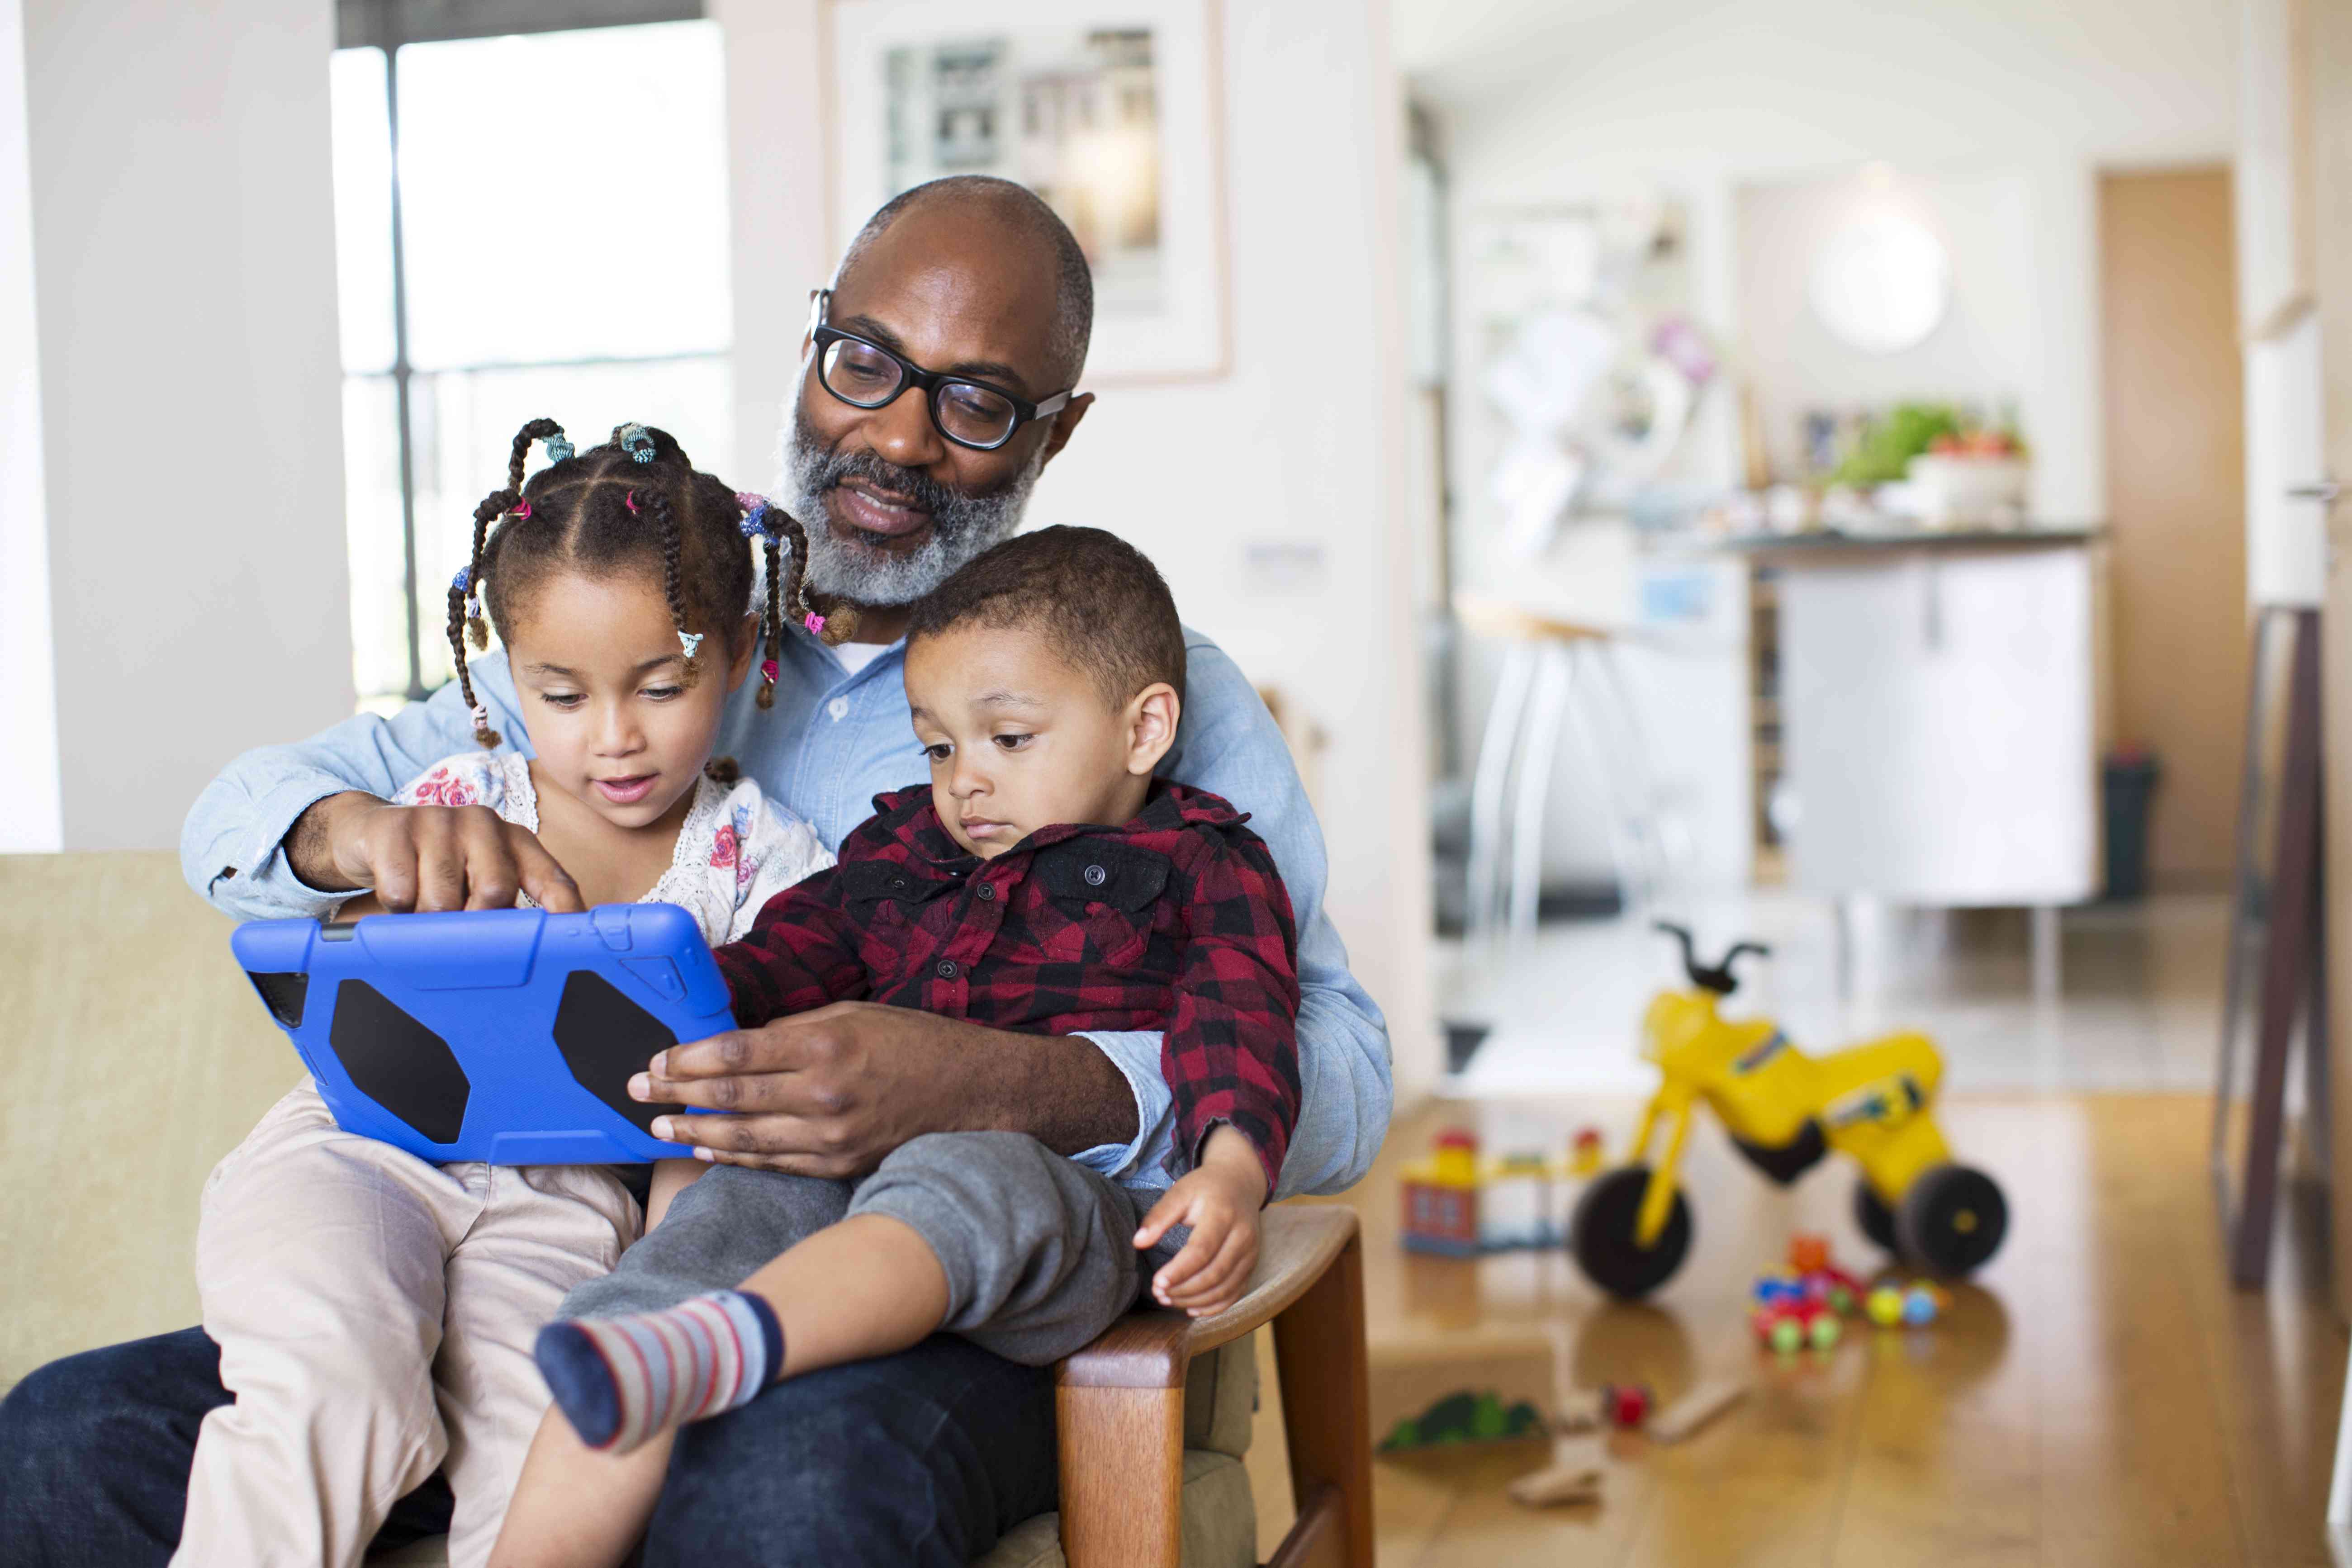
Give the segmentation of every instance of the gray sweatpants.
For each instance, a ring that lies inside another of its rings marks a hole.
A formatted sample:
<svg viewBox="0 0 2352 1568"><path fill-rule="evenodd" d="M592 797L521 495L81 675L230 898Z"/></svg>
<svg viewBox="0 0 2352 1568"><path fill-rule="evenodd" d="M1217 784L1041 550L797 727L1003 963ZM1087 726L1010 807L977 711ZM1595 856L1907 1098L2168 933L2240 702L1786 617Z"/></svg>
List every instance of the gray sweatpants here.
<svg viewBox="0 0 2352 1568"><path fill-rule="evenodd" d="M709 1290L730 1288L800 1240L854 1214L884 1213L908 1225L929 1243L947 1276L950 1307L941 1327L1018 1363L1045 1365L1084 1347L1135 1302L1142 1270L1155 1268L1181 1246L1187 1233L1180 1226L1148 1255L1139 1255L1130 1239L1154 1194L1129 1191L1015 1132L924 1134L896 1150L870 1175L851 1183L716 1164L677 1194L660 1224L625 1252L613 1273L573 1288L561 1304L565 1317L603 1317L666 1308Z"/></svg>

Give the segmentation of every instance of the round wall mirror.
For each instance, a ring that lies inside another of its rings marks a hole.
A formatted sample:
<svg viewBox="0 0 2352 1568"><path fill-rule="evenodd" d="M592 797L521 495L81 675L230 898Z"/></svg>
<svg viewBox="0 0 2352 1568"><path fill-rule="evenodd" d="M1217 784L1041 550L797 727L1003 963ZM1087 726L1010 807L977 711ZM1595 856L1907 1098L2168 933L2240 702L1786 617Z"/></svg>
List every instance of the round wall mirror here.
<svg viewBox="0 0 2352 1568"><path fill-rule="evenodd" d="M1881 211L1856 218L1833 235L1815 260L1808 291L1814 313L1838 340L1864 352L1890 353L1915 346L1933 332L1948 308L1950 289L1949 260L1939 240L1920 223L1897 212Z"/></svg>

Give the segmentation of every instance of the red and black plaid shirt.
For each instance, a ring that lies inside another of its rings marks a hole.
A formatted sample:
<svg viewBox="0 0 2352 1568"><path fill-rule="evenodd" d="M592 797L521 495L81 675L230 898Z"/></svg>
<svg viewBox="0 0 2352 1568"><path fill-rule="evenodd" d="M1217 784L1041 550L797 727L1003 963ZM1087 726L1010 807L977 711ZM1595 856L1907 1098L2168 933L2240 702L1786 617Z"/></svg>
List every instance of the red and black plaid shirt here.
<svg viewBox="0 0 2352 1568"><path fill-rule="evenodd" d="M1122 826L1065 825L1045 827L992 860L964 852L940 821L928 786L877 796L877 815L851 832L836 865L772 898L746 938L716 951L739 1023L747 1028L838 1000L866 999L962 1018L993 1028L1045 1033L1153 1029L1163 1033L1162 1068L1178 1116L1171 1175L1191 1169L1208 1131L1221 1121L1242 1131L1260 1155L1272 1193L1302 1097L1294 1030L1299 1004L1294 912L1267 848L1222 797L1160 782L1138 816Z"/></svg>

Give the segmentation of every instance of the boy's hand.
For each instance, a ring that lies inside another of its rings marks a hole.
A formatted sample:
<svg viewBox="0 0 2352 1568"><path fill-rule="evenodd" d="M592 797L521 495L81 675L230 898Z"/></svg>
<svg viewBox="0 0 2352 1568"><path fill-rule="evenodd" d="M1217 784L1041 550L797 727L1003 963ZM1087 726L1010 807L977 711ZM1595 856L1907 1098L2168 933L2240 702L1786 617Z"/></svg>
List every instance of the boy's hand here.
<svg viewBox="0 0 2352 1568"><path fill-rule="evenodd" d="M1206 1141L1198 1167L1171 1186L1146 1216L1133 1241L1138 1249L1149 1248L1176 1224L1189 1225L1192 1233L1184 1247L1154 1277L1151 1295L1160 1305L1183 1310L1192 1317L1207 1317L1234 1305L1245 1292L1259 1252L1260 1213L1267 1192L1265 1171L1249 1142L1229 1125L1219 1125Z"/></svg>

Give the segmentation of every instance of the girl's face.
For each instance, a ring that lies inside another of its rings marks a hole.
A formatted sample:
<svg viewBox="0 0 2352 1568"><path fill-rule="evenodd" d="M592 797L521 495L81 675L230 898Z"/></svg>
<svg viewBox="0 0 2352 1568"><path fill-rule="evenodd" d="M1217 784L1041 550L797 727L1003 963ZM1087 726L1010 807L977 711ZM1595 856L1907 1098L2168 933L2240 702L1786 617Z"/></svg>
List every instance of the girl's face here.
<svg viewBox="0 0 2352 1568"><path fill-rule="evenodd" d="M504 636L521 709L541 774L618 827L641 829L659 822L689 795L711 754L727 699L745 679L754 649L750 618L735 631L733 653L724 637L713 634L701 647L701 678L688 688L683 652L657 577L647 572L601 578L559 571L536 586L517 608L516 626Z"/></svg>

